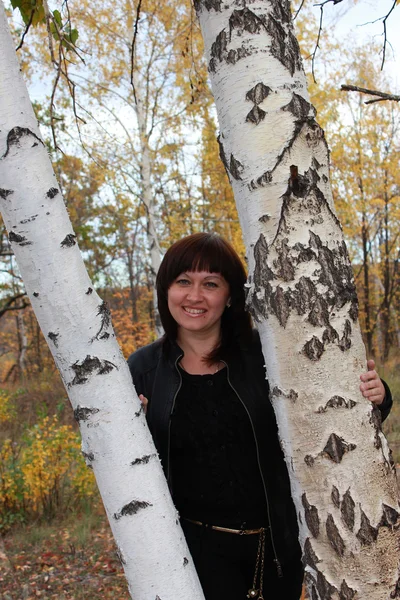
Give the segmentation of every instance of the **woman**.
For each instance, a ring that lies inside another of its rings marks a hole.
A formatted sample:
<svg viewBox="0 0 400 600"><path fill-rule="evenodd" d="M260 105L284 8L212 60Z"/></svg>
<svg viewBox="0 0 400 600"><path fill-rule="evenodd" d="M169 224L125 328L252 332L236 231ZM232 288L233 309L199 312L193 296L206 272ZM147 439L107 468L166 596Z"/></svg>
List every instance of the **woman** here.
<svg viewBox="0 0 400 600"><path fill-rule="evenodd" d="M265 378L264 361L258 336L252 329L249 315L245 309L244 287L246 274L238 255L226 241L214 234L198 233L176 242L166 253L157 276L158 306L165 334L163 338L135 352L128 361L136 389L147 409L148 424L154 438L190 550L207 600L258 598L278 598L282 600L300 600L303 574L295 511L291 497L288 476L278 439L274 413L268 400L269 388ZM391 406L390 393L381 382L370 361L371 371L363 374L361 388L364 395L378 404L385 419Z"/></svg>

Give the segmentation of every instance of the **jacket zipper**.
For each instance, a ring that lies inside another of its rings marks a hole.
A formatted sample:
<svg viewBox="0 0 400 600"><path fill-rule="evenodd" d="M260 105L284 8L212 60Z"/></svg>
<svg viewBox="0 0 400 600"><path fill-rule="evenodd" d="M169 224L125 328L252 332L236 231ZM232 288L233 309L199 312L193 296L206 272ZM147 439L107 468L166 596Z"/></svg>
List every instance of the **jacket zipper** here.
<svg viewBox="0 0 400 600"><path fill-rule="evenodd" d="M227 371L227 379L230 386L238 398L245 410L247 414L252 428L254 440L256 445L257 461L259 470L263 485L266 502L267 510L267 516L268 520L271 543L274 556L274 563L277 571L278 577L283 577L283 573L281 564L278 558L274 541L272 526L270 515L269 501L265 482L260 463L259 454L259 449L257 439L255 432L253 423L249 412L245 404L232 384L230 379L229 370L229 366L225 361L221 361L226 365Z"/></svg>
<svg viewBox="0 0 400 600"><path fill-rule="evenodd" d="M175 367L178 373L179 377L179 385L174 396L168 424L168 435L167 458L167 481L169 485L170 483L170 439L171 421L171 417L174 410L175 405L177 396L181 388L182 384L182 376L180 372L178 367L178 363L183 356L183 354L179 355L175 362ZM172 491L170 485L170 489L172 493Z"/></svg>

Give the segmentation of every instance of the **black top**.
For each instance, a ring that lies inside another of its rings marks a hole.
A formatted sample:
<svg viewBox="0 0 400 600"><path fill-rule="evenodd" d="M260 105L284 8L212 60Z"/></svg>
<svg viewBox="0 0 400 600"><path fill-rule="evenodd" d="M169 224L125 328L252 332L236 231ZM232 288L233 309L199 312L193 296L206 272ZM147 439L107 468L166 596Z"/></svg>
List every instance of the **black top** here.
<svg viewBox="0 0 400 600"><path fill-rule="evenodd" d="M226 368L213 375L191 375L181 369L182 385L178 394L171 420L171 471L174 501L180 515L207 523L235 528L255 528L267 525L265 493L258 463L255 440L250 420L245 408L228 382Z"/></svg>

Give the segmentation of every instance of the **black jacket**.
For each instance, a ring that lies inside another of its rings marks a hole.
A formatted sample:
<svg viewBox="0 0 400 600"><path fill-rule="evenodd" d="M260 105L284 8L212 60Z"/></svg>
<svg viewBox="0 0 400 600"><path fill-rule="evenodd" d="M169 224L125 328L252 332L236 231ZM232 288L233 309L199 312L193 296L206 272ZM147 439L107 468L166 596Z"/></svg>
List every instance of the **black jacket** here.
<svg viewBox="0 0 400 600"><path fill-rule="evenodd" d="M282 564L300 553L297 520L291 494L288 474L278 438L274 411L269 401L269 387L265 376L264 361L258 334L254 333L252 343L240 350L236 358L226 362L229 383L240 399L249 417L253 430L257 449L260 472L262 476L267 501L271 538L276 557ZM137 393L142 394L148 399L147 420L172 493L171 476L169 465L169 447L170 419L181 384L181 376L177 365L183 353L176 343L165 342L161 339L137 351L129 357L128 362ZM386 385L386 399L381 408L382 419L389 414L392 402L389 390ZM265 398L266 402L260 402L259 398Z"/></svg>

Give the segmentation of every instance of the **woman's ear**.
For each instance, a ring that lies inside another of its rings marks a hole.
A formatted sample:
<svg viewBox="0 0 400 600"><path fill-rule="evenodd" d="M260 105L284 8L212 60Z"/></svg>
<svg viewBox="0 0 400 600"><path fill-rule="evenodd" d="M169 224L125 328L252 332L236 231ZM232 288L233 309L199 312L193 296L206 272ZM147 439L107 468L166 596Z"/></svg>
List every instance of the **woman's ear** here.
<svg viewBox="0 0 400 600"><path fill-rule="evenodd" d="M231 306L231 298L229 298L226 304L226 308L230 308Z"/></svg>

